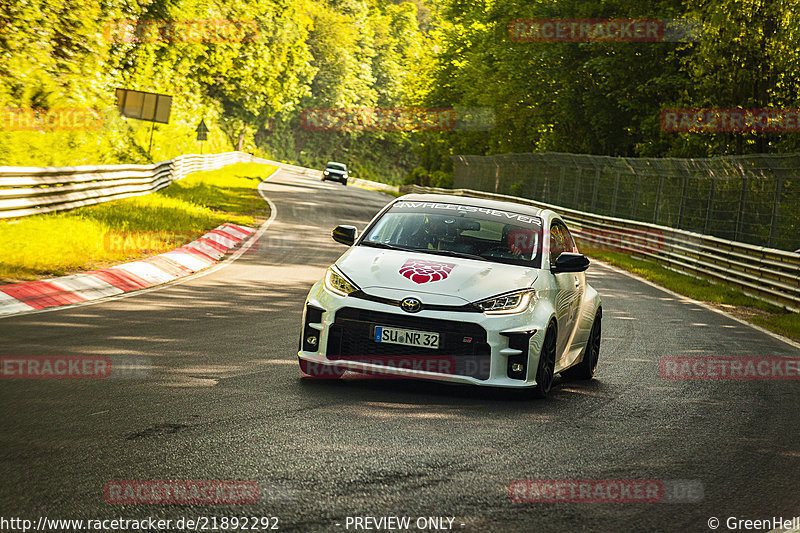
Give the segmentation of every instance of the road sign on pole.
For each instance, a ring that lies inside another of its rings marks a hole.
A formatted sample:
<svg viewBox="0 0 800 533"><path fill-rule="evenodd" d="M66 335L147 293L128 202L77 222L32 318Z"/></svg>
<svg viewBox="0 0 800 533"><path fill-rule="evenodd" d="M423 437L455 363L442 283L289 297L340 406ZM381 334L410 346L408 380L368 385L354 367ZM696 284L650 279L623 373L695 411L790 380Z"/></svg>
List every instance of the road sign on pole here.
<svg viewBox="0 0 800 533"><path fill-rule="evenodd" d="M207 141L207 135L209 131L202 118L200 123L196 129L197 135L197 141Z"/></svg>
<svg viewBox="0 0 800 533"><path fill-rule="evenodd" d="M150 93L120 88L117 88L115 92L118 109L121 115L130 118L152 122L148 152L149 154L152 148L153 134L155 123L159 123L168 124L171 111L172 96L154 93Z"/></svg>
<svg viewBox="0 0 800 533"><path fill-rule="evenodd" d="M209 131L202 118L200 123L196 129L197 135L197 141L203 142L207 140L207 135ZM203 146L201 143L201 155L203 151Z"/></svg>

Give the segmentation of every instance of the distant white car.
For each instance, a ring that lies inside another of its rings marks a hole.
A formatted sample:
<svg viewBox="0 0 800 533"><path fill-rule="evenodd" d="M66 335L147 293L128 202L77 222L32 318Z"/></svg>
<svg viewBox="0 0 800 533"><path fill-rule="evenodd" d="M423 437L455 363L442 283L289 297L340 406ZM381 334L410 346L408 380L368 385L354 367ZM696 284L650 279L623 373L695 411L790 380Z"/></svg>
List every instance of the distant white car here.
<svg viewBox="0 0 800 533"><path fill-rule="evenodd" d="M589 260L579 253L566 225L555 212L513 203L443 195L406 195L391 202L371 221L360 238L354 226L338 226L332 231L333 240L351 246L310 290L305 305L298 357L303 374L314 377L339 377L348 370L379 376L402 376L501 387L531 388L536 397L546 397L557 372L569 378L591 379L595 372L600 347L602 309L598 293L584 281Z"/></svg>
<svg viewBox="0 0 800 533"><path fill-rule="evenodd" d="M342 163L334 162L328 162L323 172L321 181L332 180L337 181L346 186L349 175L346 165Z"/></svg>

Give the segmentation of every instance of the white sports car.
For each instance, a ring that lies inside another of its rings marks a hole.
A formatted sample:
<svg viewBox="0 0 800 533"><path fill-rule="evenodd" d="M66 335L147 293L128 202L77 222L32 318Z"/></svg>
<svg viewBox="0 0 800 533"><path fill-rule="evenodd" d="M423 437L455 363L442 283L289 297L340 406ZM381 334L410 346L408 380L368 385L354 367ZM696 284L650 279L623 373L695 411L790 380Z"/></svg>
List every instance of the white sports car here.
<svg viewBox="0 0 800 533"><path fill-rule="evenodd" d="M360 237L353 226L337 226L332 233L333 240L351 246L312 288L306 300L298 355L302 372L311 377L341 377L347 370L379 376L411 377L488 386L530 388L535 396L544 398L550 390L555 372L570 378L592 379L598 361L602 311L599 295L584 279L590 261L579 253L566 225L555 212L513 203L463 197L427 195L406 195L388 204L369 224Z"/></svg>

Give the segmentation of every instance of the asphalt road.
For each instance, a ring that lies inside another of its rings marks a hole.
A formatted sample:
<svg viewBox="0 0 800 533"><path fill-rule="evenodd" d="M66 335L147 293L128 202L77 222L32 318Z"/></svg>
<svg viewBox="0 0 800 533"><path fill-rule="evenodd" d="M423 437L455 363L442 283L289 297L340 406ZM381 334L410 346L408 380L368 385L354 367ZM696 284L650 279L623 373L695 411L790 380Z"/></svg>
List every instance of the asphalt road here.
<svg viewBox="0 0 800 533"><path fill-rule="evenodd" d="M381 194L281 172L261 186L276 208L276 218L254 249L223 269L181 284L110 302L0 320L0 355L105 355L129 375L101 380L3 380L0 385L0 517L126 518L199 516L279 516L282 531L345 531L347 516L447 516L458 531L709 531L707 519L800 517L800 402L797 381L667 381L659 376L659 360L669 355L799 356L800 350L728 318L599 265L591 266L587 277L602 295L605 313L598 377L590 383L558 382L550 400L536 401L494 390L408 381L350 379L337 382L301 380L295 358L302 306L308 288L345 248L330 240L329 229L339 223L365 224L389 199ZM681 503L511 503L508 484L517 479L626 479L688 480L704 488L700 501ZM259 483L259 502L242 506L112 505L104 502L103 485L110 480L251 480Z"/></svg>

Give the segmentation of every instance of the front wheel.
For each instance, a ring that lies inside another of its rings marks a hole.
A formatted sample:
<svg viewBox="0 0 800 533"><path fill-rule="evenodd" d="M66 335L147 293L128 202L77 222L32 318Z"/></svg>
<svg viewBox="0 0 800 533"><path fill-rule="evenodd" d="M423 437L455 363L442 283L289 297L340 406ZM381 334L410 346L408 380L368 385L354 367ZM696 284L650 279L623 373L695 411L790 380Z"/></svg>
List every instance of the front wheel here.
<svg viewBox="0 0 800 533"><path fill-rule="evenodd" d="M599 357L599 353L601 336L601 314L599 311L593 323L592 327L582 361L576 365L563 372L562 376L568 379L589 380L594 377Z"/></svg>
<svg viewBox="0 0 800 533"><path fill-rule="evenodd" d="M554 327L550 327L547 331L543 342L536 374L536 386L532 389L532 393L535 398L546 398L551 389L554 377L554 371L556 351L556 331Z"/></svg>

